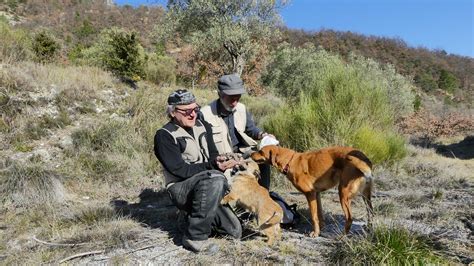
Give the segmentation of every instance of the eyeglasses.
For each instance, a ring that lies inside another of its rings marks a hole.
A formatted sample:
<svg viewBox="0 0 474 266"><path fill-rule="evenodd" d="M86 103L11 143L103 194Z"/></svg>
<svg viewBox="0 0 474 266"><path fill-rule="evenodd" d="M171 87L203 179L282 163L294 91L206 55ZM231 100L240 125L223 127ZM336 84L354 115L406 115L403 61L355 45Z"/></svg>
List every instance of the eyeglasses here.
<svg viewBox="0 0 474 266"><path fill-rule="evenodd" d="M190 116L194 111L195 113L199 112L200 108L200 106L196 106L196 107L189 109L182 109L176 108L174 109L178 111L182 114L186 116Z"/></svg>

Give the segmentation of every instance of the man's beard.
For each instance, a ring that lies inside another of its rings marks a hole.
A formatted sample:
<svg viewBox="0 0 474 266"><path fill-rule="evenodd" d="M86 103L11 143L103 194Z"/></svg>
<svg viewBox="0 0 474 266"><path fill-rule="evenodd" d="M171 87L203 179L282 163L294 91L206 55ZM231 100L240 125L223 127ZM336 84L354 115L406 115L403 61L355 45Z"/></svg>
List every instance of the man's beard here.
<svg viewBox="0 0 474 266"><path fill-rule="evenodd" d="M235 107L234 108L228 105L220 98L220 101L222 105L226 111L230 112L234 111Z"/></svg>

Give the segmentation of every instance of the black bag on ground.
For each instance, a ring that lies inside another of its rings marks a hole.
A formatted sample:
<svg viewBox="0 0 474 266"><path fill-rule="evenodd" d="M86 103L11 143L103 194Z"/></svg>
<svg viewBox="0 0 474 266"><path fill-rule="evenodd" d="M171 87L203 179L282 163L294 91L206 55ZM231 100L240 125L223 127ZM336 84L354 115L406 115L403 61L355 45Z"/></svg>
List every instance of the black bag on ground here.
<svg viewBox="0 0 474 266"><path fill-rule="evenodd" d="M298 224L301 216L300 215L297 211L297 207L296 203L291 205L290 205L279 195L276 192L270 191L270 197L276 202L280 205L283 211L283 218L280 224L282 228L291 228Z"/></svg>

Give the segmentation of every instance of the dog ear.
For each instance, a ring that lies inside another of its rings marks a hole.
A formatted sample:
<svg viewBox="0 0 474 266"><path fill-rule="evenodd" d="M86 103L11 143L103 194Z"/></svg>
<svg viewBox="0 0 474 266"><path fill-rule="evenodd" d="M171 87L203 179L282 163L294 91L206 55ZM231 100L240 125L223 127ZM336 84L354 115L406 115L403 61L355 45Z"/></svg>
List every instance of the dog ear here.
<svg viewBox="0 0 474 266"><path fill-rule="evenodd" d="M269 149L268 154L268 159L274 167L275 165L276 167L276 156L277 158L276 153L277 153L275 149L276 148L271 148L273 149Z"/></svg>

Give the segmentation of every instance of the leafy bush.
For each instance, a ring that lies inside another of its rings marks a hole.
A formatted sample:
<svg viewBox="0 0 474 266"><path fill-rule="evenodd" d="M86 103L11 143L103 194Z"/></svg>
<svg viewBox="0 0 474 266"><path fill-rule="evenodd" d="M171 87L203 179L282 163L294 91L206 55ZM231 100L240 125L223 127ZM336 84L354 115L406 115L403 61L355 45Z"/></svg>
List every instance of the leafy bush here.
<svg viewBox="0 0 474 266"><path fill-rule="evenodd" d="M383 227L377 227L363 239L347 239L338 245L329 255L330 261L336 264L349 265L419 265L447 263L448 261L435 253L433 246L430 240L421 236L414 234L403 228L398 228L394 227L390 228L382 226Z"/></svg>
<svg viewBox="0 0 474 266"><path fill-rule="evenodd" d="M165 84L169 86L175 84L176 80L176 68L177 64L175 60L171 57L152 54L154 55L149 56L147 63L146 63L144 71L146 79L157 84Z"/></svg>
<svg viewBox="0 0 474 266"><path fill-rule="evenodd" d="M348 64L344 63L341 59L324 51L319 51L311 47L300 49L284 47L276 53L263 80L268 85L278 94L287 97L289 104L279 110L265 122L264 127L270 132L274 133L285 145L301 151L332 145L351 145L364 150L375 163L400 159L405 155L403 138L397 135L393 125L395 120L413 110L413 96L411 83L400 75L390 66L383 68L371 60L353 56Z"/></svg>
<svg viewBox="0 0 474 266"><path fill-rule="evenodd" d="M417 84L425 91L428 92L433 91L438 88L438 84L437 83L434 79L433 76L426 73L421 73L418 75L416 75L414 79Z"/></svg>
<svg viewBox="0 0 474 266"><path fill-rule="evenodd" d="M440 71L440 74L438 82L438 86L439 88L451 93L456 89L459 87L459 82L455 75L454 75L446 70L445 71L444 69Z"/></svg>
<svg viewBox="0 0 474 266"><path fill-rule="evenodd" d="M32 57L31 46L31 41L30 37L26 31L19 29L12 29L5 20L0 20L0 62L11 63L19 61L26 60Z"/></svg>
<svg viewBox="0 0 474 266"><path fill-rule="evenodd" d="M41 31L36 34L33 39L33 50L35 54L37 62L49 62L53 61L58 54L60 49L59 43L54 39L54 37L45 31Z"/></svg>
<svg viewBox="0 0 474 266"><path fill-rule="evenodd" d="M136 81L140 79L143 75L145 56L143 48L140 44L136 33L115 28L103 30L99 36L99 40L90 48L83 50L84 58L87 64L90 64L105 68L120 77Z"/></svg>

